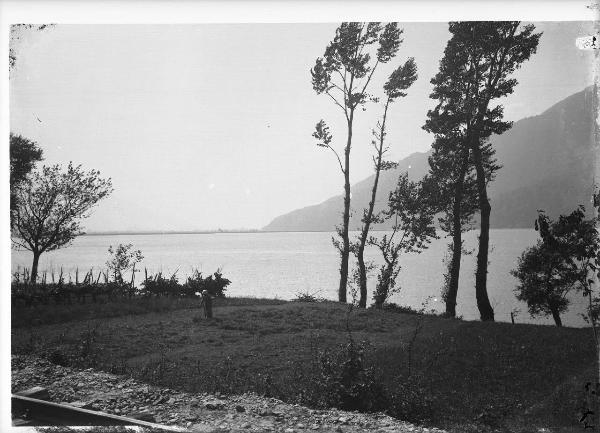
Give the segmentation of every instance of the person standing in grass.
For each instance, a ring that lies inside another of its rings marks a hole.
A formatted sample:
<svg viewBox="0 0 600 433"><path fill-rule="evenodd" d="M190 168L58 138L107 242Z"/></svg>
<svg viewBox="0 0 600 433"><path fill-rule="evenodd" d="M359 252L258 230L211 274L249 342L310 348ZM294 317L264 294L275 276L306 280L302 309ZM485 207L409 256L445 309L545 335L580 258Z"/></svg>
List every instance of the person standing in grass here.
<svg viewBox="0 0 600 433"><path fill-rule="evenodd" d="M201 294L202 298L201 303L200 305L204 307L204 312L205 318L209 318L210 319L213 317L212 312L212 298L208 290L203 290Z"/></svg>

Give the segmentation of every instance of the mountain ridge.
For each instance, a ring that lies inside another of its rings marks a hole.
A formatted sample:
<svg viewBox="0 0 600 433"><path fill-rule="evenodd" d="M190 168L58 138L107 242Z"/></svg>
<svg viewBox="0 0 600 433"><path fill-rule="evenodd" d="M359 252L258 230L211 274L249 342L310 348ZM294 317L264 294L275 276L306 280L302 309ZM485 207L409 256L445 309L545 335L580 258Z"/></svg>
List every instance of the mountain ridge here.
<svg viewBox="0 0 600 433"><path fill-rule="evenodd" d="M594 156L594 137L597 132L595 117L597 109L594 86L590 86L554 104L540 114L515 121L510 130L491 139L497 154L498 161L502 166L495 180L488 188L492 209L491 224L493 228L530 228L539 208L553 216L570 211L580 204L588 205L593 192ZM341 222L342 196L336 195L320 203L297 209L277 217L264 227L263 231L331 231ZM410 180L420 180L429 169L427 158L431 151L413 153L400 161L397 169L386 171L381 174L376 203L376 211L382 209L400 174L408 171ZM351 186L353 211L350 222L350 230L358 230L361 224L362 209L368 204L373 179L372 175ZM384 229L390 225L384 224L373 227L377 229Z"/></svg>

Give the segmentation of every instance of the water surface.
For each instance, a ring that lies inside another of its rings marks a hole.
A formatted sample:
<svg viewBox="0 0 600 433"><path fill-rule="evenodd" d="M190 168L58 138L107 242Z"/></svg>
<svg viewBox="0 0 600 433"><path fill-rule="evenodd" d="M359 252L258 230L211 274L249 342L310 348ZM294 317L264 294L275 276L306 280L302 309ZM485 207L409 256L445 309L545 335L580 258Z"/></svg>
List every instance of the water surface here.
<svg viewBox="0 0 600 433"><path fill-rule="evenodd" d="M247 296L292 299L298 292L310 292L329 299L336 299L339 274L339 257L331 243L332 233L318 232L288 232L280 233L153 234L139 235L88 235L77 238L71 246L41 255L40 270L60 269L72 275L77 267L82 275L89 269L106 269L109 245L132 243L136 249L140 249L145 257L142 266L153 272L161 271L168 275L175 273L182 282L195 268L208 275L220 267L225 277L232 281L226 292L233 296ZM525 304L516 301L513 291L517 280L509 274L522 251L536 242L538 235L534 230L518 229L497 229L490 232L490 262L488 278L488 293L498 321L510 321L510 312L516 308L520 310L516 322L552 324L552 318L530 318ZM428 307L443 311L444 306L440 298L448 239L440 239L432 242L430 248L420 254L405 255L401 260L402 268L398 281L402 290L391 299L395 302L418 308L431 296ZM474 280L477 240L477 231L472 231L465 234L465 247L474 253L463 257L458 297L457 314L467 319L479 319L475 300ZM583 297L574 295L574 304L563 318L564 326L582 326L584 322L580 315L583 310ZM12 250L12 270L31 265L31 252ZM367 251L367 259L382 263L378 251L374 248ZM370 279L369 298L376 281L374 275Z"/></svg>

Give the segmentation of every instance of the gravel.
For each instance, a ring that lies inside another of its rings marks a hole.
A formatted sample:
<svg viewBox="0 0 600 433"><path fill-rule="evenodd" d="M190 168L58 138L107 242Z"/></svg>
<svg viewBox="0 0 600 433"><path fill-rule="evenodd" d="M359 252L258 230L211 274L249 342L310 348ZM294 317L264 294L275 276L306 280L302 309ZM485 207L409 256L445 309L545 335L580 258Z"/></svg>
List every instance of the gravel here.
<svg viewBox="0 0 600 433"><path fill-rule="evenodd" d="M12 355L11 389L13 393L39 386L47 388L51 401L65 403L113 414L133 417L151 422L182 427L194 432L280 432L285 433L320 432L353 433L357 432L444 433L441 429L420 427L380 414L365 414L334 409L316 410L299 405L286 403L276 399L263 397L253 394L231 395L212 395L204 393L188 393L148 385L130 378L89 369L81 370L54 365L45 360L30 356Z"/></svg>

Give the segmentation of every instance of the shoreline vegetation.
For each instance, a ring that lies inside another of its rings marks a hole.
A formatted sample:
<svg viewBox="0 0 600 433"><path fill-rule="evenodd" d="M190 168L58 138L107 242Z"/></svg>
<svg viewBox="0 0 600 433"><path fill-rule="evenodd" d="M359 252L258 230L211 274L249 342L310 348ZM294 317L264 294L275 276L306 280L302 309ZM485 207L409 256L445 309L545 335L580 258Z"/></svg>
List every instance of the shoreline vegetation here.
<svg viewBox="0 0 600 433"><path fill-rule="evenodd" d="M215 319L205 319L200 313L199 298L159 297L138 297L65 305L14 305L12 313L12 354L36 355L59 365L100 370L124 375L149 384L187 392L206 392L230 395L252 392L318 409L331 407L364 412L383 412L402 420L455 432L530 431L532 427L577 428L578 413L585 400L583 385L594 378L594 349L588 343L590 329L469 321L428 314L425 307L418 311L390 304L381 309L352 309L341 303L321 300L307 293L299 294L295 302L272 299L217 297L214 303ZM480 344L482 338L489 342L484 351Z"/></svg>

